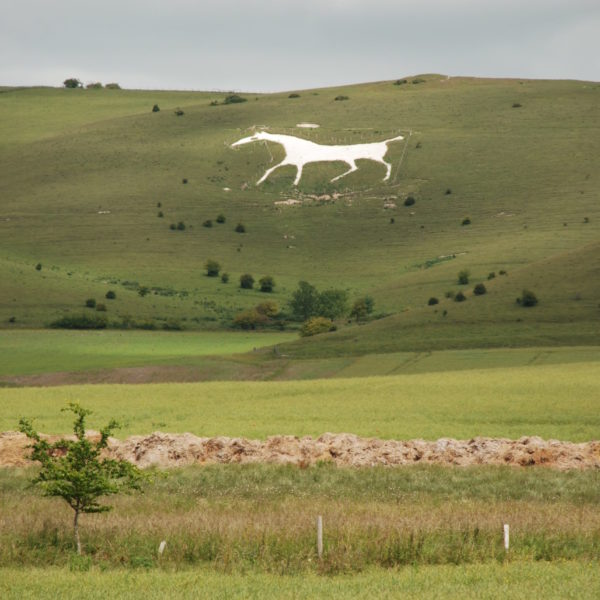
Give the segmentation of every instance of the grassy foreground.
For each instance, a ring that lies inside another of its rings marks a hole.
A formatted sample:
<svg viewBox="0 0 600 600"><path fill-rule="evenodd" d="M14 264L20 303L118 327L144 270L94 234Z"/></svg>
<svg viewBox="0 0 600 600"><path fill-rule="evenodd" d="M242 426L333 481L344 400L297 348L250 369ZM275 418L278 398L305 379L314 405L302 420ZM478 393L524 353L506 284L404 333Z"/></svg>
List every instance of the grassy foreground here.
<svg viewBox="0 0 600 600"><path fill-rule="evenodd" d="M597 563L569 561L556 563L521 563L423 567L409 567L398 570L370 569L358 575L330 577L321 577L316 575L282 576L256 574L224 576L203 570L168 572L93 571L86 573L74 573L64 569L0 569L0 592L5 600L47 597L99 599L115 596L123 599L144 598L226 598L230 599L267 598L418 598L463 599L469 597L483 599L501 598L526 599L535 598L556 599L575 598L583 600L597 598L600 593L600 570Z"/></svg>
<svg viewBox="0 0 600 600"><path fill-rule="evenodd" d="M382 377L276 382L210 382L186 384L118 385L88 385L47 388L0 388L0 430L14 430L21 416L33 418L38 430L49 433L66 433L72 428L68 417L59 410L70 401L77 401L94 412L88 424L96 429L114 417L126 424L118 435L146 434L156 430L171 432L191 432L202 437L223 435L259 438L280 434L317 436L328 431L397 439L454 437L464 439L479 435L516 438L527 435L574 441L597 440L600 424L598 396L600 388L600 370L596 362L440 372Z"/></svg>
<svg viewBox="0 0 600 600"><path fill-rule="evenodd" d="M84 558L73 557L72 512L62 500L45 498L27 485L35 470L0 470L0 506L3 518L0 534L0 567L62 566L86 570L93 566L103 569L119 568L172 569L195 565L223 573L263 572L279 574L310 573L329 574L359 572L372 567L394 568L409 565L467 564L519 560L597 560L600 552L600 473L592 471L523 470L504 467L476 467L462 470L432 467L348 469L322 465L306 469L273 465L219 465L178 469L158 478L143 494L112 498L113 512L85 516L80 520ZM315 516L324 516L324 551L322 561L317 557ZM502 523L511 524L511 546L508 558L503 546ZM157 551L162 539L167 547L161 557Z"/></svg>

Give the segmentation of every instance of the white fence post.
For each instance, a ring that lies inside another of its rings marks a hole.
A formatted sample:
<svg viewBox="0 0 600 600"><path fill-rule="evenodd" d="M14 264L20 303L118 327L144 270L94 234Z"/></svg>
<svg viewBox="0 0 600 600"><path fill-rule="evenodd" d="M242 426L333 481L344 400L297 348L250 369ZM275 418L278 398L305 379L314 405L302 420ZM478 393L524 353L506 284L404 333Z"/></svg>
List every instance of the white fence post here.
<svg viewBox="0 0 600 600"><path fill-rule="evenodd" d="M317 518L317 546L318 558L321 559L323 552L323 526L322 517L320 514Z"/></svg>
<svg viewBox="0 0 600 600"><path fill-rule="evenodd" d="M158 550L159 557L160 556L162 556L166 546L166 540L162 540L160 544Z"/></svg>
<svg viewBox="0 0 600 600"><path fill-rule="evenodd" d="M503 531L504 529L504 545L505 551L507 551L508 553L509 547L509 526L508 524L504 524Z"/></svg>

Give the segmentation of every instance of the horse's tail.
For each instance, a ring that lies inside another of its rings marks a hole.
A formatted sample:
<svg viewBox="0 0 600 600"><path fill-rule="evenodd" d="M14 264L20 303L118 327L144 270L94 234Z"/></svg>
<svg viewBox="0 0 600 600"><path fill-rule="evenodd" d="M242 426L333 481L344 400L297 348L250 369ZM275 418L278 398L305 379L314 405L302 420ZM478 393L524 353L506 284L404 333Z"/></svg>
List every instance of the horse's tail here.
<svg viewBox="0 0 600 600"><path fill-rule="evenodd" d="M392 142L401 140L405 139L405 137L401 135L398 136L390 139L385 140L386 145L387 144Z"/></svg>

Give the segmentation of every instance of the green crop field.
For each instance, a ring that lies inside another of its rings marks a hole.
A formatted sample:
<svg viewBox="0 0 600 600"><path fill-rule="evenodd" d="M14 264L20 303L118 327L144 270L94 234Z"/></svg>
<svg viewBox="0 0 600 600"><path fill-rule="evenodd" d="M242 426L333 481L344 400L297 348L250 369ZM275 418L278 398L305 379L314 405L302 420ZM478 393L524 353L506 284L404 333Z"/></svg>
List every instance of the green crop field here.
<svg viewBox="0 0 600 600"><path fill-rule="evenodd" d="M113 416L126 424L120 435L146 434L156 430L171 432L191 432L200 436L239 436L259 438L280 434L317 436L325 432L350 432L358 435L397 439L454 437L464 439L479 435L515 438L528 435L575 441L595 439L600 426L598 399L600 388L600 370L597 363L581 363L440 372L397 376L281 382L218 382L139 385L78 385L48 388L0 388L0 430L15 429L21 416L34 418L36 427L47 433L67 433L70 429L70 419L59 410L70 401L77 401L95 412L89 427L96 428Z"/></svg>

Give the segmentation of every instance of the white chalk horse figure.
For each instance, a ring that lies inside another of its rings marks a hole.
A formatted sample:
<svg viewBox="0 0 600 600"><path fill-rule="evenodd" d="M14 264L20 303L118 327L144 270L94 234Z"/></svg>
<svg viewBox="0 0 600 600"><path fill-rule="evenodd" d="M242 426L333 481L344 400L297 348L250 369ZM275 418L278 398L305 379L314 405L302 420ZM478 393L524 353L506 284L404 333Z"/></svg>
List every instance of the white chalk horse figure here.
<svg viewBox="0 0 600 600"><path fill-rule="evenodd" d="M308 163L326 161L330 162L335 161L345 162L350 166L349 170L330 180L333 182L357 170L356 160L363 159L372 160L384 164L387 170L383 181L389 180L392 165L384 160L389 143L404 139L401 135L381 142L347 145L322 145L304 139L282 134L271 134L263 130L248 137L242 138L230 146L235 147L252 142L263 140L269 141L283 145L286 155L282 162L268 169L255 185L261 184L277 168L288 165L296 166L298 172L293 184L297 186L301 178L304 165Z"/></svg>

